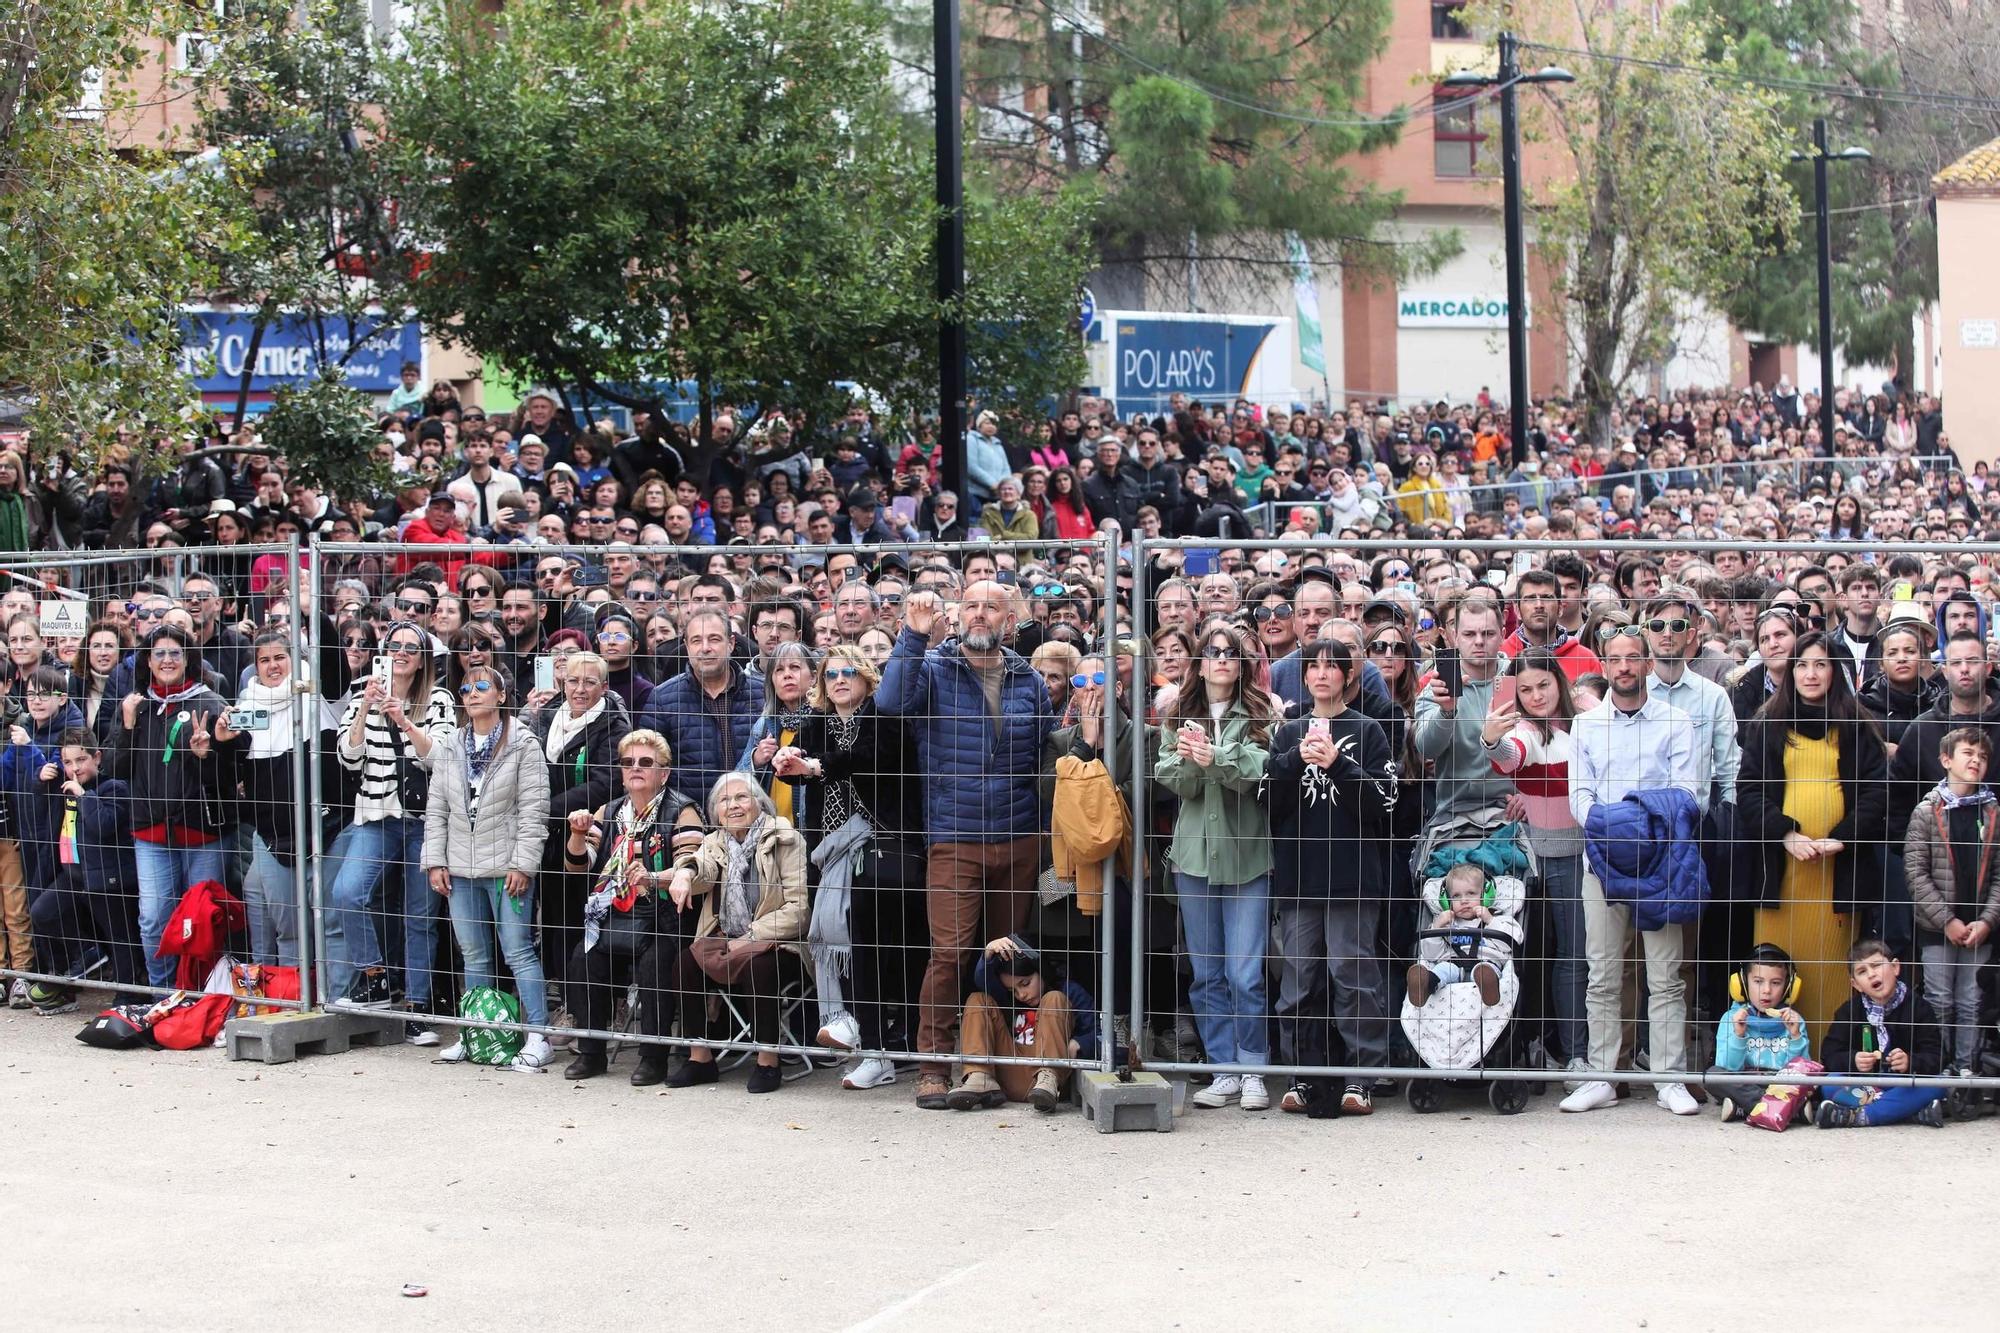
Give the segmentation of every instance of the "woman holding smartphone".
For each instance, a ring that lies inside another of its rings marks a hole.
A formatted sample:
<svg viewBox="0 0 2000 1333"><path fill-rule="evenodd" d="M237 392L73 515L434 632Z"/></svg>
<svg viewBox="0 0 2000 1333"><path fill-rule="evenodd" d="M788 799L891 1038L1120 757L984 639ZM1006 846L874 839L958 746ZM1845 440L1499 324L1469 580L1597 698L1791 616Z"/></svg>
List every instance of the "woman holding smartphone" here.
<svg viewBox="0 0 2000 1333"><path fill-rule="evenodd" d="M1556 1043L1574 1079L1587 1067L1588 1047L1584 1007L1587 976L1582 889L1584 873L1582 832L1570 811L1568 777L1572 753L1569 726L1577 711L1559 659L1547 648L1531 647L1512 663L1509 675L1497 683L1480 738L1495 771L1512 779L1525 815L1528 841L1537 858L1536 899L1548 903L1556 949L1550 976Z"/></svg>
<svg viewBox="0 0 2000 1333"><path fill-rule="evenodd" d="M1270 911L1271 840L1265 807L1258 801L1276 709L1270 695L1256 683L1249 666L1258 656L1254 639L1236 626L1214 619L1202 630L1200 670L1189 674L1168 713L1160 737L1156 778L1181 801L1169 852L1193 975L1189 998L1209 1063L1256 1065L1268 1063L1264 970ZM1246 1110L1267 1109L1270 1100L1261 1076L1224 1073L1193 1098L1198 1105L1217 1109L1239 1099Z"/></svg>

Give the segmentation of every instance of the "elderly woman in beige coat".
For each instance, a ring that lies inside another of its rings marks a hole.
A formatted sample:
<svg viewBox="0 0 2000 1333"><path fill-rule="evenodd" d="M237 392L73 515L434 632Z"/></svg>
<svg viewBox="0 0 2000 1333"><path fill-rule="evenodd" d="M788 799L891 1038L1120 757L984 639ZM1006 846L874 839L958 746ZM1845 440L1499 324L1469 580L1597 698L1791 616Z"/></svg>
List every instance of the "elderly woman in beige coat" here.
<svg viewBox="0 0 2000 1333"><path fill-rule="evenodd" d="M719 777L709 796L710 832L692 859L675 870L668 891L677 907L702 899L694 941L677 958L672 988L679 998L681 1031L684 1035L711 1034L710 996L721 991L748 1003L752 1040L762 1045L776 1045L780 1035L780 996L787 985L803 976L810 965L805 941L809 919L806 847L800 834L776 812L770 797L749 774L735 770ZM688 1061L668 1079L668 1086L685 1088L718 1080L714 1050L698 1045L691 1048ZM746 1088L751 1093L769 1093L781 1086L777 1053L760 1050Z"/></svg>

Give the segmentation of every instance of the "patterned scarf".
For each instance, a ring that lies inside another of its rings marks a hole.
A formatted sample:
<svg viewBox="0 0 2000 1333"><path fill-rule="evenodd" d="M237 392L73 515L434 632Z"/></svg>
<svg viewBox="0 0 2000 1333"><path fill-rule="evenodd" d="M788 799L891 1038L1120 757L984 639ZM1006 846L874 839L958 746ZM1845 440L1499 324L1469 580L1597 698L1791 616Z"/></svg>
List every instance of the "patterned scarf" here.
<svg viewBox="0 0 2000 1333"><path fill-rule="evenodd" d="M1952 793L1949 778L1940 781L1934 792L1938 806L1947 811L1976 806L1995 801L1997 796L1983 785L1965 796Z"/></svg>
<svg viewBox="0 0 2000 1333"><path fill-rule="evenodd" d="M584 951L593 948L613 907L621 911L630 911L638 895L637 890L628 885L628 867L642 860L642 844L649 833L666 791L664 787L641 812L628 799L621 804L616 821L615 838L595 887L587 899L584 908L585 934Z"/></svg>
<svg viewBox="0 0 2000 1333"><path fill-rule="evenodd" d="M1906 1001L1908 994L1907 984L1899 979L1893 994L1886 1003L1879 1003L1865 995L1862 996L1867 1022L1876 1034L1877 1050L1885 1054L1892 1049L1886 1022L1886 1013L1901 1006Z"/></svg>
<svg viewBox="0 0 2000 1333"><path fill-rule="evenodd" d="M740 839L724 835L727 856L721 888L720 929L724 936L735 939L746 935L754 918L759 891L753 860L758 841L766 825L766 817L760 813Z"/></svg>
<svg viewBox="0 0 2000 1333"><path fill-rule="evenodd" d="M866 810L851 779L843 777L825 782L823 793L822 826L827 831L838 829L852 816L859 813L872 825L874 821L871 813ZM850 752L857 742L862 719L858 713L844 718L834 712L826 718L826 734L831 748L842 753Z"/></svg>

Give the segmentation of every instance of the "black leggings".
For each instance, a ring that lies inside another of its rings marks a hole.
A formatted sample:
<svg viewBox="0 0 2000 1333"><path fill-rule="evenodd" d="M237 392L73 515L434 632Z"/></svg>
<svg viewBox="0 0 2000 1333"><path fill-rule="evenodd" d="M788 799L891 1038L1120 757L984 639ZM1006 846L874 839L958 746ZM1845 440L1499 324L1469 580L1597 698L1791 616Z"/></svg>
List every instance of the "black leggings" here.
<svg viewBox="0 0 2000 1333"><path fill-rule="evenodd" d="M701 970L692 951L682 950L674 964L670 987L678 1000L682 1035L691 1039L733 1039L734 1031L719 1005L716 1019L709 1019L709 997L726 992L742 1006L747 1004L752 1040L761 1044L775 1044L780 1036L781 994L787 985L803 977L799 960L793 952L781 946L758 953L734 983L723 987Z"/></svg>

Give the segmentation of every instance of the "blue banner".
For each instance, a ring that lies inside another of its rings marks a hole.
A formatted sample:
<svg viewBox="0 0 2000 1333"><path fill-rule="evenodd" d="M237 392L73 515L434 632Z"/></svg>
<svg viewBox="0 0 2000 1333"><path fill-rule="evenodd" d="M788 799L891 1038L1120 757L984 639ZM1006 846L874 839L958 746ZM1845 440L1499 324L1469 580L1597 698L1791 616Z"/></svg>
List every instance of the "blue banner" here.
<svg viewBox="0 0 2000 1333"><path fill-rule="evenodd" d="M183 334L182 370L203 393L234 393L239 386L254 330L254 317L250 313L186 310L182 312ZM416 319L394 325L371 319L356 324L355 341L360 344L345 364L345 383L366 393L386 393L398 387L404 361L422 363L422 331ZM309 321L298 315L285 315L268 327L257 350L250 386L252 393L266 393L277 387L310 381L318 370L317 344ZM345 320L328 320L326 335L328 356L336 362L347 352L349 342Z"/></svg>
<svg viewBox="0 0 2000 1333"><path fill-rule="evenodd" d="M1121 411L1163 409L1170 394L1180 392L1206 403L1231 401L1246 391L1258 355L1277 321L1251 323L1204 320L1166 315L1151 319L1127 316L1116 319L1115 399Z"/></svg>

